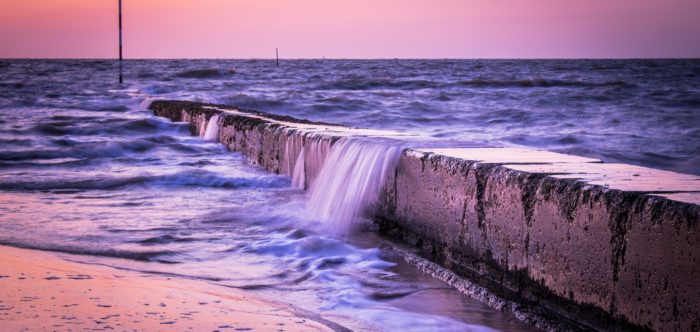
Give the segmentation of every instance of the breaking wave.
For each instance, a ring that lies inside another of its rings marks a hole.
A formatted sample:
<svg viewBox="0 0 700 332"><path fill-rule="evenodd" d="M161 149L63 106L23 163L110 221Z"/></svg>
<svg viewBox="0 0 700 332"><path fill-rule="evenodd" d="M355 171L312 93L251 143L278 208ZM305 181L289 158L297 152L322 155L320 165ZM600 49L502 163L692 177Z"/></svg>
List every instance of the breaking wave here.
<svg viewBox="0 0 700 332"><path fill-rule="evenodd" d="M587 88L596 87L631 87L633 85L621 80L602 82L571 81L551 79L531 79L507 80L471 79L473 80L464 80L453 83L456 85L470 87L482 87L505 88L538 88L571 87Z"/></svg>
<svg viewBox="0 0 700 332"><path fill-rule="evenodd" d="M164 186L188 186L232 189L249 188L281 188L289 185L289 180L282 177L238 178L225 177L205 170L193 170L164 175L144 175L128 177L120 177L104 176L86 179L82 178L64 180L60 179L36 180L16 180L12 181L0 180L0 189L5 190L95 190L117 189L121 187L141 185Z"/></svg>
<svg viewBox="0 0 700 332"><path fill-rule="evenodd" d="M222 78L230 75L235 74L235 69L224 70L220 69L210 68L204 68L202 69L196 69L186 70L175 74L175 77L181 78L200 79L209 79Z"/></svg>
<svg viewBox="0 0 700 332"><path fill-rule="evenodd" d="M54 245L43 243L35 243L31 244L26 242L16 241L11 241L1 240L0 244L13 246L21 248L58 252L70 254L81 255L99 256L103 257L120 258L147 262L151 262L155 261L164 262L156 257L170 256L178 253L174 251L152 250L142 250L138 251L134 250L127 250L105 249L81 247L77 246Z"/></svg>

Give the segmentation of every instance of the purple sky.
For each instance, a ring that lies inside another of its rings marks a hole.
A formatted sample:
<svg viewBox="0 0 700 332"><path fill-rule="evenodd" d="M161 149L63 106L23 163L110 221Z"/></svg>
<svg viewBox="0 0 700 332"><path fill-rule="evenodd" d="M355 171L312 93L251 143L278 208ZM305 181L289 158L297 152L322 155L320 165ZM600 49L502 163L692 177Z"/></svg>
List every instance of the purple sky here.
<svg viewBox="0 0 700 332"><path fill-rule="evenodd" d="M352 0L147 0L124 0L125 56L131 58L274 58L274 48L279 47L282 58L545 58L700 57L700 0ZM117 40L116 0L21 0L3 4L0 13L0 57L57 57L106 58L115 57Z"/></svg>

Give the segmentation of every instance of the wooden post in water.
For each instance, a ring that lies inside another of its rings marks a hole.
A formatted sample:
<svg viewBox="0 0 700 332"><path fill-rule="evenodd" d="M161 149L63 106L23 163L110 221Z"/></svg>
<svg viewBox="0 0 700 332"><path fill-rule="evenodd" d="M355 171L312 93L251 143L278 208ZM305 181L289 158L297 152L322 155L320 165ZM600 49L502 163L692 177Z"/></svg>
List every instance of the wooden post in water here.
<svg viewBox="0 0 700 332"><path fill-rule="evenodd" d="M123 59L122 52L122 0L118 0L119 12L119 84L123 83L122 64Z"/></svg>
<svg viewBox="0 0 700 332"><path fill-rule="evenodd" d="M278 48L276 48L276 66L279 67L279 59Z"/></svg>

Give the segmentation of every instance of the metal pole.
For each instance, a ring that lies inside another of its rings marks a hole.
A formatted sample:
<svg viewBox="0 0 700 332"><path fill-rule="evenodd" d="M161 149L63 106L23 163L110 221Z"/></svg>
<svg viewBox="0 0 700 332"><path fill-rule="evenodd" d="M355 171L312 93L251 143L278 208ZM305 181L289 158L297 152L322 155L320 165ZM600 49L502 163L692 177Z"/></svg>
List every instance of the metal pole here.
<svg viewBox="0 0 700 332"><path fill-rule="evenodd" d="M119 84L123 83L122 64L123 59L122 52L122 0L118 0L119 6Z"/></svg>
<svg viewBox="0 0 700 332"><path fill-rule="evenodd" d="M279 59L278 48L276 48L276 66L279 67Z"/></svg>

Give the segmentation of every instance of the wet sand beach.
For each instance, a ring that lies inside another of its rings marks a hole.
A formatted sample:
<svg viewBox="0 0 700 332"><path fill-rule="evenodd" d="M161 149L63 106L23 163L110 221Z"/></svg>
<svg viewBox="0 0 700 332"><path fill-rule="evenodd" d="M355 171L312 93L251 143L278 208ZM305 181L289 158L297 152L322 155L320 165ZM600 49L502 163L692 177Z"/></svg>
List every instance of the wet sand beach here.
<svg viewBox="0 0 700 332"><path fill-rule="evenodd" d="M263 301L241 291L194 280L163 277L74 262L69 259L75 256L0 246L0 326L3 331L88 331L100 330L121 331L182 331L186 330L203 331L326 331L333 330L321 323L296 314L292 307Z"/></svg>

